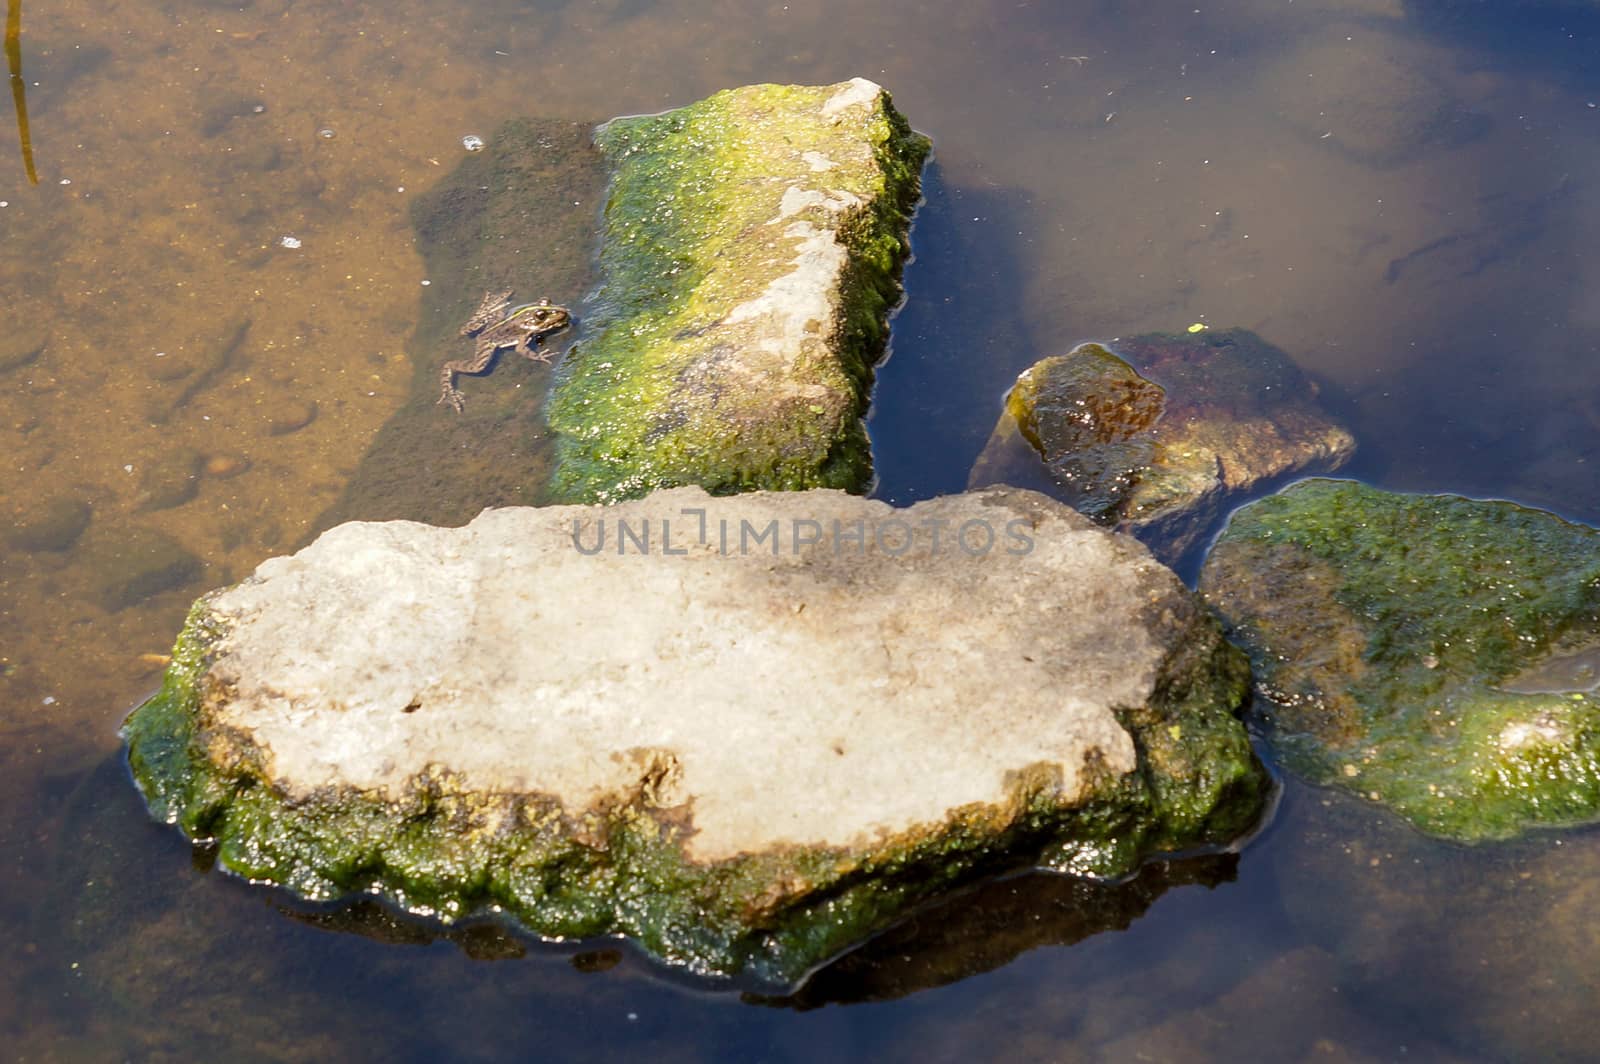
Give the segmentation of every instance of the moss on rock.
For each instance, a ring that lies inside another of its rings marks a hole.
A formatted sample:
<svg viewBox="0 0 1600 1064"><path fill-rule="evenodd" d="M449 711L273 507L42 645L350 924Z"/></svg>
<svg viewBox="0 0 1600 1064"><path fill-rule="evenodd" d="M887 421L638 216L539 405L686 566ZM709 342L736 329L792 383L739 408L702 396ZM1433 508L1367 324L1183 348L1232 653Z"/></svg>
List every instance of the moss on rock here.
<svg viewBox="0 0 1600 1064"><path fill-rule="evenodd" d="M1510 502L1389 493L1352 482L1313 479L1237 512L1207 560L1199 586L1252 655L1279 747L1291 767L1319 782L1334 784L1389 806L1427 833L1469 841L1512 836L1530 827L1590 821L1600 812L1600 699L1583 664L1600 641L1600 532Z"/></svg>
<svg viewBox="0 0 1600 1064"><path fill-rule="evenodd" d="M716 493L821 486L860 490L871 480L870 453L862 421L873 365L885 349L888 311L900 300L898 280L928 141L912 131L879 86L858 80L822 87L763 85L725 91L688 107L657 115L613 120L600 129L596 141L614 170L601 247L602 288L585 311L584 334L561 368L547 416L559 435L551 495L555 501L615 501L669 486L694 484Z"/></svg>

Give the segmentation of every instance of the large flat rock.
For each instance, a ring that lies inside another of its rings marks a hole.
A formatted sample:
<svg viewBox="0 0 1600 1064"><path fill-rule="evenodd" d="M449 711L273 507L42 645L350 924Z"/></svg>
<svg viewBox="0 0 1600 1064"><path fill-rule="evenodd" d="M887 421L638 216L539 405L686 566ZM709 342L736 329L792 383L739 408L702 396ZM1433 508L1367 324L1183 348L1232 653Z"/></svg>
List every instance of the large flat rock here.
<svg viewBox="0 0 1600 1064"><path fill-rule="evenodd" d="M1036 863L1080 873L1126 874L1148 853L1228 844L1254 822L1267 784L1234 712L1247 682L1241 659L1193 596L1141 546L1036 493L1001 490L930 500L904 511L834 491L715 497L680 488L619 506L492 509L458 530L404 522L343 524L298 554L265 562L250 580L200 599L179 642L164 691L129 720L133 769L156 810L194 834L216 837L225 867L317 897L373 888L412 908L452 917L493 902L545 935L630 932L661 957L700 969L788 981L915 904L987 871Z"/></svg>
<svg viewBox="0 0 1600 1064"><path fill-rule="evenodd" d="M900 301L899 273L909 250L907 234L929 141L911 130L880 86L859 78L828 86L757 85L734 89L664 114L612 120L595 134L612 174L600 251L601 289L584 307L579 338L561 367L547 413L558 440L550 496L557 501L614 501L691 483L715 491L828 487L860 490L872 479L870 453L862 421L873 367L884 351L890 309Z"/></svg>

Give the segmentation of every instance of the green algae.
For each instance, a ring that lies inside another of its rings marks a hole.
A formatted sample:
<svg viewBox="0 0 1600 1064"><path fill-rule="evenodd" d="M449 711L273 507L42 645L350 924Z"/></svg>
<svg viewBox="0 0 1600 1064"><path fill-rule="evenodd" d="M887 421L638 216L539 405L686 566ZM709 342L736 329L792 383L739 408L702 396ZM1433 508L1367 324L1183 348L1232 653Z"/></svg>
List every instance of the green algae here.
<svg viewBox="0 0 1600 1064"><path fill-rule="evenodd" d="M825 105L850 85L816 87L766 85L726 91L686 108L652 116L614 120L600 129L595 141L614 170L600 257L603 285L584 315L584 335L563 364L547 413L557 437L557 465L549 487L552 501L615 501L669 486L697 484L715 493L833 487L861 491L871 479L870 451L862 422L873 367L887 343L887 314L900 298L898 280L928 141L912 131L883 92L868 107L848 106L829 118ZM846 253L829 320L809 323L825 331L775 359L757 353L747 333L730 327L729 314L796 269L796 224L831 233ZM816 199L791 211L785 191Z"/></svg>
<svg viewBox="0 0 1600 1064"><path fill-rule="evenodd" d="M1600 640L1600 532L1507 502L1393 494L1350 482L1314 480L1237 512L1206 563L1200 587L1251 653L1270 706L1275 741L1290 767L1316 781L1338 785L1391 807L1427 833L1468 841L1508 837L1534 826L1585 822L1600 814L1600 703L1590 691L1514 691L1527 671Z"/></svg>
<svg viewBox="0 0 1600 1064"><path fill-rule="evenodd" d="M1163 663L1153 704L1118 712L1140 752L1139 770L1121 776L1089 765L1089 799L1063 804L1060 770L1040 764L1013 774L1004 801L954 809L941 824L920 825L868 850L796 846L704 864L688 860L683 840L692 827L681 810L654 808L646 794L583 811L566 810L537 794L485 794L444 772L417 777L399 801L340 787L289 797L273 784L269 760L244 736L215 724L212 709L229 695L206 671L211 648L226 636L202 598L193 608L160 692L132 714L124 728L130 767L153 812L195 840L214 843L219 865L251 881L278 884L310 900L373 892L414 913L452 921L482 911L504 911L533 933L557 939L625 933L663 961L701 974L738 976L770 986L793 985L807 972L923 903L982 876L1033 864L1106 879L1129 875L1154 854L1230 846L1260 818L1270 783L1234 713L1249 684L1243 659L1208 618L1182 616L1171 623L1194 624L1195 638L1181 643Z"/></svg>

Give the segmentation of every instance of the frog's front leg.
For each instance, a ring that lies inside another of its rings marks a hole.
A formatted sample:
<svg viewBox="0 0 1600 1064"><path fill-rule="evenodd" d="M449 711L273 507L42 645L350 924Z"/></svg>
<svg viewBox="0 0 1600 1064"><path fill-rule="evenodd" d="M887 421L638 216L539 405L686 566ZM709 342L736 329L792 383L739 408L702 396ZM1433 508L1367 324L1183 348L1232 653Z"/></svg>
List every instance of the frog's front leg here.
<svg viewBox="0 0 1600 1064"><path fill-rule="evenodd" d="M477 345L472 359L462 359L449 361L442 367L441 378L442 393L438 403L448 402L458 414L464 410L464 398L454 384L455 373L477 374L483 372L493 358L497 346L491 340L481 339Z"/></svg>
<svg viewBox="0 0 1600 1064"><path fill-rule="evenodd" d="M553 353L541 345L536 347L539 337L535 336L520 336L514 349L517 353L532 361L547 364L551 362Z"/></svg>

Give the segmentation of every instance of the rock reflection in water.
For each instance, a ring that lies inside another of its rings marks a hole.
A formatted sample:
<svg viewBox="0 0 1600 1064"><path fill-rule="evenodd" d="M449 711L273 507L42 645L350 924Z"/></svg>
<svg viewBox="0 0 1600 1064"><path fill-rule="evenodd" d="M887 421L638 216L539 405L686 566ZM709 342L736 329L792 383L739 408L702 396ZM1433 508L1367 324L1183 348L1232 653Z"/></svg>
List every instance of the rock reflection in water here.
<svg viewBox="0 0 1600 1064"><path fill-rule="evenodd" d="M1025 873L993 881L928 907L818 970L793 992L781 996L746 990L741 997L747 1003L808 1010L828 1005L894 1000L1001 968L1034 948L1071 945L1103 932L1126 930L1171 888L1195 885L1214 887L1235 879L1240 856L1227 853L1151 862L1132 878L1112 883L1042 872ZM403 913L375 899L364 898L330 907L275 906L285 917L322 930L356 935L390 945L425 946L448 940L474 961L500 961L527 957L529 943L512 928L487 917L451 926ZM623 943L599 940L579 946L569 959L575 970L596 975L616 968L632 950ZM656 969L672 981L683 975ZM712 988L731 985L719 980Z"/></svg>
<svg viewBox="0 0 1600 1064"><path fill-rule="evenodd" d="M488 920L445 926L417 919L396 911L373 899L364 898L333 908L305 912L284 904L277 907L283 915L322 930L356 934L391 945L429 945L437 941L451 941L473 960L490 961L518 959L526 955L525 945L508 930Z"/></svg>
<svg viewBox="0 0 1600 1064"><path fill-rule="evenodd" d="M994 881L925 909L816 971L797 991L784 996L744 995L746 1002L806 1010L828 1005L893 1000L997 969L1038 947L1071 945L1102 932L1126 929L1171 888L1193 885L1212 887L1235 879L1239 858L1234 852L1151 862L1130 879L1112 883L1039 872Z"/></svg>

